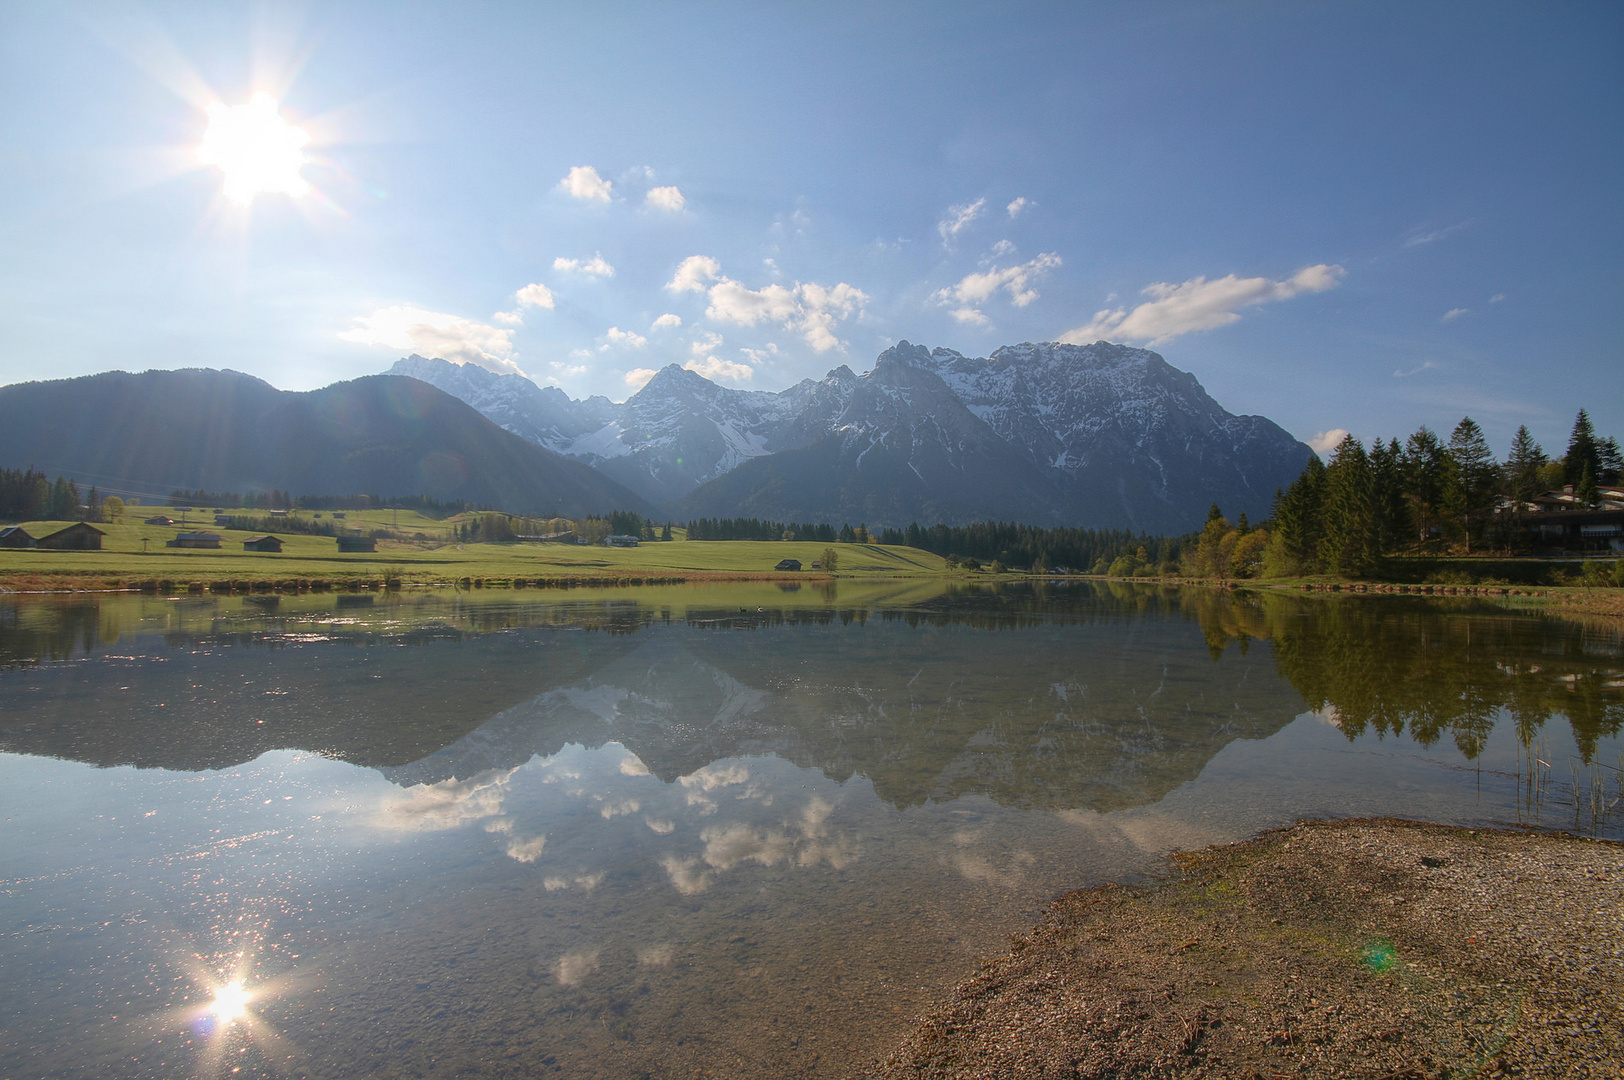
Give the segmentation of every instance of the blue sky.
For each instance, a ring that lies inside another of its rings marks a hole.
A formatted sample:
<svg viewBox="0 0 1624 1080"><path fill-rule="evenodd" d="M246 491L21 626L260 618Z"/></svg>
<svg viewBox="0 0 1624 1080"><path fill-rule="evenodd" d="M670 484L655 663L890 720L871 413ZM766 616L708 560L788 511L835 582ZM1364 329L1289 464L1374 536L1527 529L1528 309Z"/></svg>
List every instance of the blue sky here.
<svg viewBox="0 0 1624 1080"><path fill-rule="evenodd" d="M1602 433L1624 436L1624 229L1624 7L1616 4L539 4L99 5L10 3L0 14L0 383L157 367L231 367L295 390L380 371L409 350L474 362L620 400L664 363L687 364L728 385L775 390L844 363L860 371L899 337L982 356L1005 342L1104 338L1154 347L1233 411L1266 414L1303 439L1342 428L1367 438L1477 418L1502 454L1518 422L1559 454L1578 407L1588 407ZM297 174L309 190L228 200L223 169L199 160L210 108L243 106L258 92L275 98L278 118L309 136Z"/></svg>

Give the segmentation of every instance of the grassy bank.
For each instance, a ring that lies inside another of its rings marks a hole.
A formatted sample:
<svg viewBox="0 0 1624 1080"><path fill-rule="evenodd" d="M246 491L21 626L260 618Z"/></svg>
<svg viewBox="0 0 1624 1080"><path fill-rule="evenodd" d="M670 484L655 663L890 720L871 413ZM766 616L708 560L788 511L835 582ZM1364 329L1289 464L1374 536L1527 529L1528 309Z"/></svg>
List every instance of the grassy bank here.
<svg viewBox="0 0 1624 1080"><path fill-rule="evenodd" d="M784 577L773 568L783 559L799 559L804 569L794 577L812 577L811 563L822 559L825 543L788 541L690 541L650 542L634 548L529 543L457 544L452 530L459 519L437 521L406 511L351 512L341 523L351 530L388 529L400 538L378 540L376 553L339 554L333 537L281 532L282 553L245 552L242 542L259 531L215 528L212 515L192 515L185 526L145 525L136 520L96 526L106 533L101 551L0 550L0 589L19 591L78 589L209 587L228 584L240 590L302 581L340 589L356 583L445 584L458 583L550 585L566 580L619 581L721 580ZM947 571L943 558L917 549L897 546L838 544L838 577L938 575ZM220 550L165 547L180 529L217 531L223 538ZM30 522L23 525L36 538L65 526L66 522Z"/></svg>

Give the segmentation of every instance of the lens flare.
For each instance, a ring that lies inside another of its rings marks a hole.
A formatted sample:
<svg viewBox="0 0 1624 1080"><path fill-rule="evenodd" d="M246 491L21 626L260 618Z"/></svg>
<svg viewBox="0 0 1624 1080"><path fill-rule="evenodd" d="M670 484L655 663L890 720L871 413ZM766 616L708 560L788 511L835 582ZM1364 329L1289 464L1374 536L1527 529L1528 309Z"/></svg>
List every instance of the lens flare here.
<svg viewBox="0 0 1624 1080"><path fill-rule="evenodd" d="M307 161L302 149L309 140L308 134L280 116L278 100L263 92L255 94L248 103L232 107L217 102L208 106L209 123L197 152L201 164L218 166L224 174L224 195L238 205L250 203L256 195L276 193L298 197L309 193L312 187L299 173Z"/></svg>
<svg viewBox="0 0 1624 1080"><path fill-rule="evenodd" d="M253 996L243 985L242 979L216 987L208 1011L219 1023L230 1024L246 1018L248 1013L247 1007Z"/></svg>

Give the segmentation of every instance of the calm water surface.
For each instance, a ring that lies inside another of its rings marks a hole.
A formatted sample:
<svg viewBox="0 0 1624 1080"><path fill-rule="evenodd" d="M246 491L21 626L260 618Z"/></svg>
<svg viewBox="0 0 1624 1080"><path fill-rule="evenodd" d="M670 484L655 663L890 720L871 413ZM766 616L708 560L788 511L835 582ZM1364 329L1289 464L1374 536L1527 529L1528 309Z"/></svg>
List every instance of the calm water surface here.
<svg viewBox="0 0 1624 1080"><path fill-rule="evenodd" d="M1463 823L1528 823L1620 838L1624 647L1616 630L1589 629L1478 601L1270 597L1081 586L960 593L840 585L838 590L653 589L561 599L522 593L81 600L0 604L0 1075L81 1077L838 1076L885 1050L920 1009L1027 928L1045 903L1067 889L1155 873L1167 851L1238 839L1299 817L1387 814Z"/></svg>

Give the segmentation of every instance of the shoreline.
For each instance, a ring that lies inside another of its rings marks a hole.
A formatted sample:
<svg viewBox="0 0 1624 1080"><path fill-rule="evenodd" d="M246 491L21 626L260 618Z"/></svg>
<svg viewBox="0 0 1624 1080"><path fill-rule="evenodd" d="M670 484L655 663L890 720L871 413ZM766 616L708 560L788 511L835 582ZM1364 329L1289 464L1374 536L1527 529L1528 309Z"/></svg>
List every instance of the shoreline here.
<svg viewBox="0 0 1624 1080"><path fill-rule="evenodd" d="M1391 819L1299 822L1240 843L1174 856L1168 876L1145 886L1107 885L1066 894L1050 904L1038 926L927 1012L893 1051L858 1075L872 1078L1173 1076L1618 1077L1624 1056L1624 844L1566 834L1457 827Z"/></svg>

